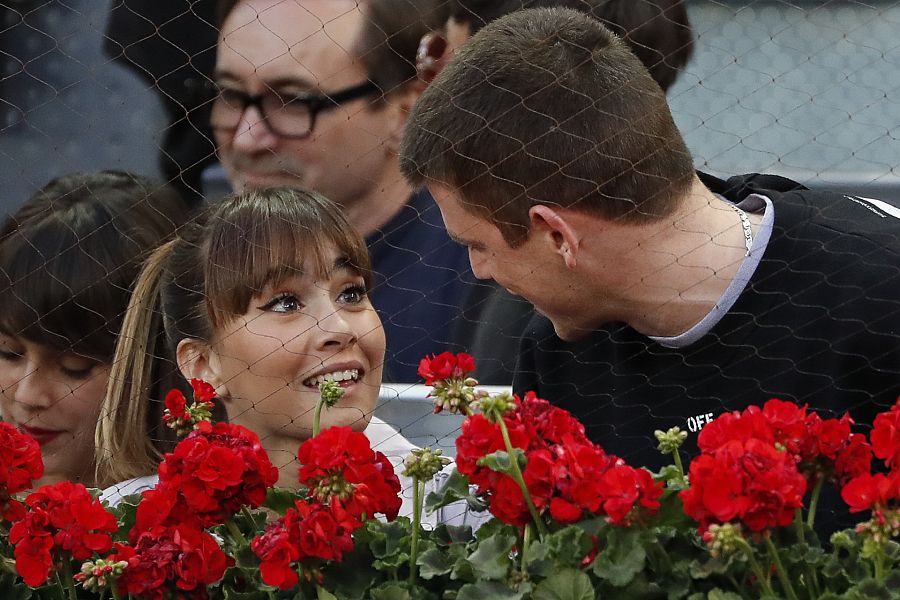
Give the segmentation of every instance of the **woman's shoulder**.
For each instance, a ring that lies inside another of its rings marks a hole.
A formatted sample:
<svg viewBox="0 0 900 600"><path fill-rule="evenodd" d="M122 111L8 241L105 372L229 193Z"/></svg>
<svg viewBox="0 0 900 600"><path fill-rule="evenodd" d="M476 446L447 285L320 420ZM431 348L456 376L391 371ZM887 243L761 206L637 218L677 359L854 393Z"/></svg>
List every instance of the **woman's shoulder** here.
<svg viewBox="0 0 900 600"><path fill-rule="evenodd" d="M154 474L134 478L115 484L104 489L101 493L100 500L106 502L110 507L114 507L120 503L126 496L137 494L155 487L158 482L158 475Z"/></svg>
<svg viewBox="0 0 900 600"><path fill-rule="evenodd" d="M396 429L389 424L377 417L372 417L364 433L369 440L371 446L374 450L379 451L389 457L396 456L400 456L404 457L412 450L419 447L411 442Z"/></svg>

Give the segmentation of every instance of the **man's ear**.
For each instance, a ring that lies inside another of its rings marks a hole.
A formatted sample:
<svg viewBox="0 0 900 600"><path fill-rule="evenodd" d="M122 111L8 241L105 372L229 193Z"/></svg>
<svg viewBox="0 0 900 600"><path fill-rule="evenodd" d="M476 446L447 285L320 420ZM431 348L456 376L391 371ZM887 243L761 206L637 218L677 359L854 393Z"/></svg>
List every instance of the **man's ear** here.
<svg viewBox="0 0 900 600"><path fill-rule="evenodd" d="M441 32L436 31L432 31L422 36L419 44L416 56L416 69L419 80L426 85L431 83L444 67L449 57L449 45L446 38Z"/></svg>
<svg viewBox="0 0 900 600"><path fill-rule="evenodd" d="M580 248L580 237L573 223L565 217L565 213L545 205L534 205L529 211L530 222L532 231L544 233L563 259L568 268L573 268L577 266L577 260Z"/></svg>
<svg viewBox="0 0 900 600"><path fill-rule="evenodd" d="M215 388L218 398L228 398L228 391L222 379L219 357L215 353L207 342L192 338L185 338L178 343L176 350L176 359L178 367L183 376L189 381L194 378L203 380Z"/></svg>

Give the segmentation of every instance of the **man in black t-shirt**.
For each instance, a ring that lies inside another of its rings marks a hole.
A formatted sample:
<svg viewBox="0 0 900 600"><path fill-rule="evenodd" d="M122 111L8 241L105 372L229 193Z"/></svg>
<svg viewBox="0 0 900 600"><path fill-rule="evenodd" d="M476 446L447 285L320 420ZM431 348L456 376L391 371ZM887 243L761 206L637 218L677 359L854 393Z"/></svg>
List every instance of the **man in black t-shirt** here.
<svg viewBox="0 0 900 600"><path fill-rule="evenodd" d="M725 182L694 172L690 155L672 119L663 92L628 48L602 26L572 10L535 10L516 13L489 24L461 50L414 106L401 148L401 167L411 182L426 184L438 203L450 235L467 247L474 272L527 299L541 312L525 334L514 388L520 393L530 389L573 412L585 424L592 439L633 464L656 467L669 460L655 452L654 430L677 426L689 432L692 445L699 429L719 414L777 397L804 403L830 417L849 411L862 424L891 405L900 393L900 208L882 201L807 190L798 184L773 176L743 176Z"/></svg>

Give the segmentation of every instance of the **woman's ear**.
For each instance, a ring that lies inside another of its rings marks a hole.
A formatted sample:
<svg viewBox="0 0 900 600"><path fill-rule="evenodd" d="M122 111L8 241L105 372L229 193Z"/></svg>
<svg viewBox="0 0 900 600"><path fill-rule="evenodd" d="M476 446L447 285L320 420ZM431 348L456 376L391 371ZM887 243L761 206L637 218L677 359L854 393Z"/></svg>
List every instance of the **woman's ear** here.
<svg viewBox="0 0 900 600"><path fill-rule="evenodd" d="M228 398L228 392L223 381L220 364L218 357L207 342L192 338L184 338L178 344L176 350L176 358L178 367L183 376L189 381L194 378L203 380L215 388L217 396L221 398Z"/></svg>
<svg viewBox="0 0 900 600"><path fill-rule="evenodd" d="M580 237L574 223L567 219L565 214L545 205L534 205L529 211L532 231L541 231L546 234L554 246L555 251L562 257L567 267L571 269L576 267L580 246Z"/></svg>

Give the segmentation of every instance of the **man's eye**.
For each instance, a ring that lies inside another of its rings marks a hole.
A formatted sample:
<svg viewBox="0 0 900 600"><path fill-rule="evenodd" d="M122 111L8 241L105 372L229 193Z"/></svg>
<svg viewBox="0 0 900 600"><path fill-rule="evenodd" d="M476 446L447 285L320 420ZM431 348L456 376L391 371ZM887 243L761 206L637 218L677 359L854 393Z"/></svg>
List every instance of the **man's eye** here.
<svg viewBox="0 0 900 600"><path fill-rule="evenodd" d="M360 304L366 297L367 293L365 287L357 285L353 285L341 291L339 299L342 303L353 304Z"/></svg>
<svg viewBox="0 0 900 600"><path fill-rule="evenodd" d="M258 309L271 312L287 313L299 311L302 305L295 295L291 294L283 294L272 299Z"/></svg>

